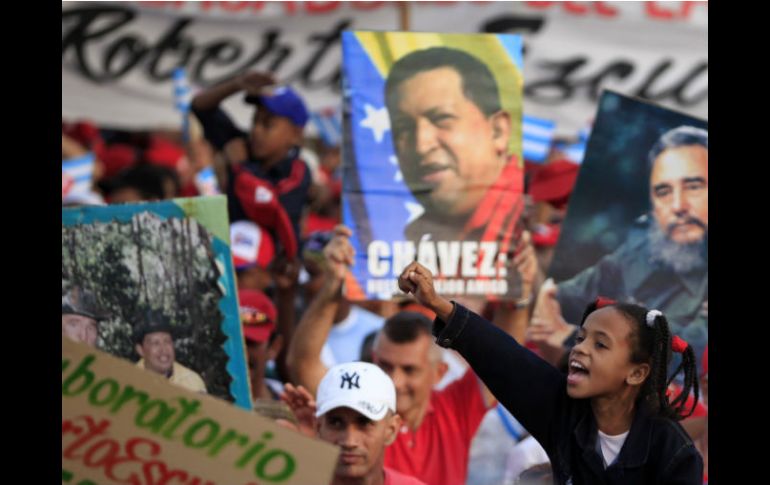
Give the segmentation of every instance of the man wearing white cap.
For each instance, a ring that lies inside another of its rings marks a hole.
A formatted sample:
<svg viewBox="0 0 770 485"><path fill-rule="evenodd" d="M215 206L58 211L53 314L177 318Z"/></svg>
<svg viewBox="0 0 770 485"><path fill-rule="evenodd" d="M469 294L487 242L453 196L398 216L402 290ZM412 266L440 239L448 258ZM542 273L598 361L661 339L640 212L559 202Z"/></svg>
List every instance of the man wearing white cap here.
<svg viewBox="0 0 770 485"><path fill-rule="evenodd" d="M231 251L236 272L237 284L238 289L247 289L259 291L264 291L272 284L272 278L269 267L275 256L275 247L273 239L269 232L253 222L244 220L231 223L230 230Z"/></svg>
<svg viewBox="0 0 770 485"><path fill-rule="evenodd" d="M425 485L415 478L384 467L385 448L395 440L401 425L401 418L396 412L396 392L393 382L377 365L361 362L350 362L332 367L321 380L317 394L316 429L319 438L340 447L341 451L331 485Z"/></svg>

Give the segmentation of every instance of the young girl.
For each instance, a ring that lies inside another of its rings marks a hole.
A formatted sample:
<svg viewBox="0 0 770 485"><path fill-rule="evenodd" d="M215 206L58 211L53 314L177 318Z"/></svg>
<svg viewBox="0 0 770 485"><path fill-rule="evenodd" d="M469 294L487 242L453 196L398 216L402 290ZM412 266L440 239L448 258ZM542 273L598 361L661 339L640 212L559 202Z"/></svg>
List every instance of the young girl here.
<svg viewBox="0 0 770 485"><path fill-rule="evenodd" d="M557 484L702 484L703 462L689 437L676 421L681 418L686 399L692 390L697 401L698 388L693 351L683 340L671 336L666 319L660 311L600 299L585 311L575 347L571 351L567 376L520 345L503 331L464 307L436 295L431 273L417 262L408 265L399 278L399 286L437 314L433 329L439 345L457 350L500 401L539 442L548 453ZM675 374L684 369L684 390L670 403L666 395L668 363L673 351L682 353L682 362Z"/></svg>

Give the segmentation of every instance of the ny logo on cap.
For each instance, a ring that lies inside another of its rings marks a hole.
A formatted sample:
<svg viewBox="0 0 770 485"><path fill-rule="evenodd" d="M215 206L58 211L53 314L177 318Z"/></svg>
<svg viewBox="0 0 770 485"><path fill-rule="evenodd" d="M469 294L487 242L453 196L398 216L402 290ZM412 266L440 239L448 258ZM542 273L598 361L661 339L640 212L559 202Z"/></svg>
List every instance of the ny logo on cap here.
<svg viewBox="0 0 770 485"><path fill-rule="evenodd" d="M360 389L359 380L360 376L355 372L351 375L346 372L342 377L340 388L344 388L344 387L347 382L348 389L352 389L354 387Z"/></svg>

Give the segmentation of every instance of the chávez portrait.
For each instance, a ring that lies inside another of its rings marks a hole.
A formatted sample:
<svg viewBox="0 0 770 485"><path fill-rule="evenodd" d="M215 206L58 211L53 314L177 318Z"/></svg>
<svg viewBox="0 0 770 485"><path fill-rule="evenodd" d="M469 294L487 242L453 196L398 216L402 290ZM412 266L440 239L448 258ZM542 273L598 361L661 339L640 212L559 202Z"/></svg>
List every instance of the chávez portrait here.
<svg viewBox="0 0 770 485"><path fill-rule="evenodd" d="M343 53L349 96L350 116L346 132L352 145L345 162L346 223L356 231L354 242L363 263L354 272L365 294L371 297L388 297L393 294L393 278L408 263L416 259L437 275L437 291L446 295L515 298L519 290L516 269L510 264L521 230L520 216L523 210L523 166L521 158L521 103L520 44L519 36L478 34L464 35L360 32L343 36Z"/></svg>

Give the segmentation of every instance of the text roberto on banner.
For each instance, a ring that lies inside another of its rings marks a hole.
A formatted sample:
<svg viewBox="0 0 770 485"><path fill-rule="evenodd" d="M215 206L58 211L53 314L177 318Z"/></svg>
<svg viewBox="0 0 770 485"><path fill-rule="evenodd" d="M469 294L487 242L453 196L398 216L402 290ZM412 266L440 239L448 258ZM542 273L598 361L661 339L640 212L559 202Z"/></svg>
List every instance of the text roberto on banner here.
<svg viewBox="0 0 770 485"><path fill-rule="evenodd" d="M281 427L271 421L215 398L190 392L170 384L161 377L145 372L126 362L82 344L62 338L62 483L121 484L234 485L330 483L338 452L335 447Z"/></svg>
<svg viewBox="0 0 770 485"><path fill-rule="evenodd" d="M340 105L341 33L346 30L396 30L403 28L397 2L264 2L171 1L165 2L62 2L62 117L69 118L88 117L101 124L132 127L179 124L171 93L173 68L186 67L193 90L207 86L245 70L268 70L300 91L312 111ZM558 136L574 136L592 117L602 88L610 88L627 95L638 96L697 117L708 118L708 2L458 2L408 2L409 29L425 32L484 33L512 33L524 36L524 109L528 115L555 121ZM244 127L249 125L252 109L235 96L225 102L225 107Z"/></svg>

